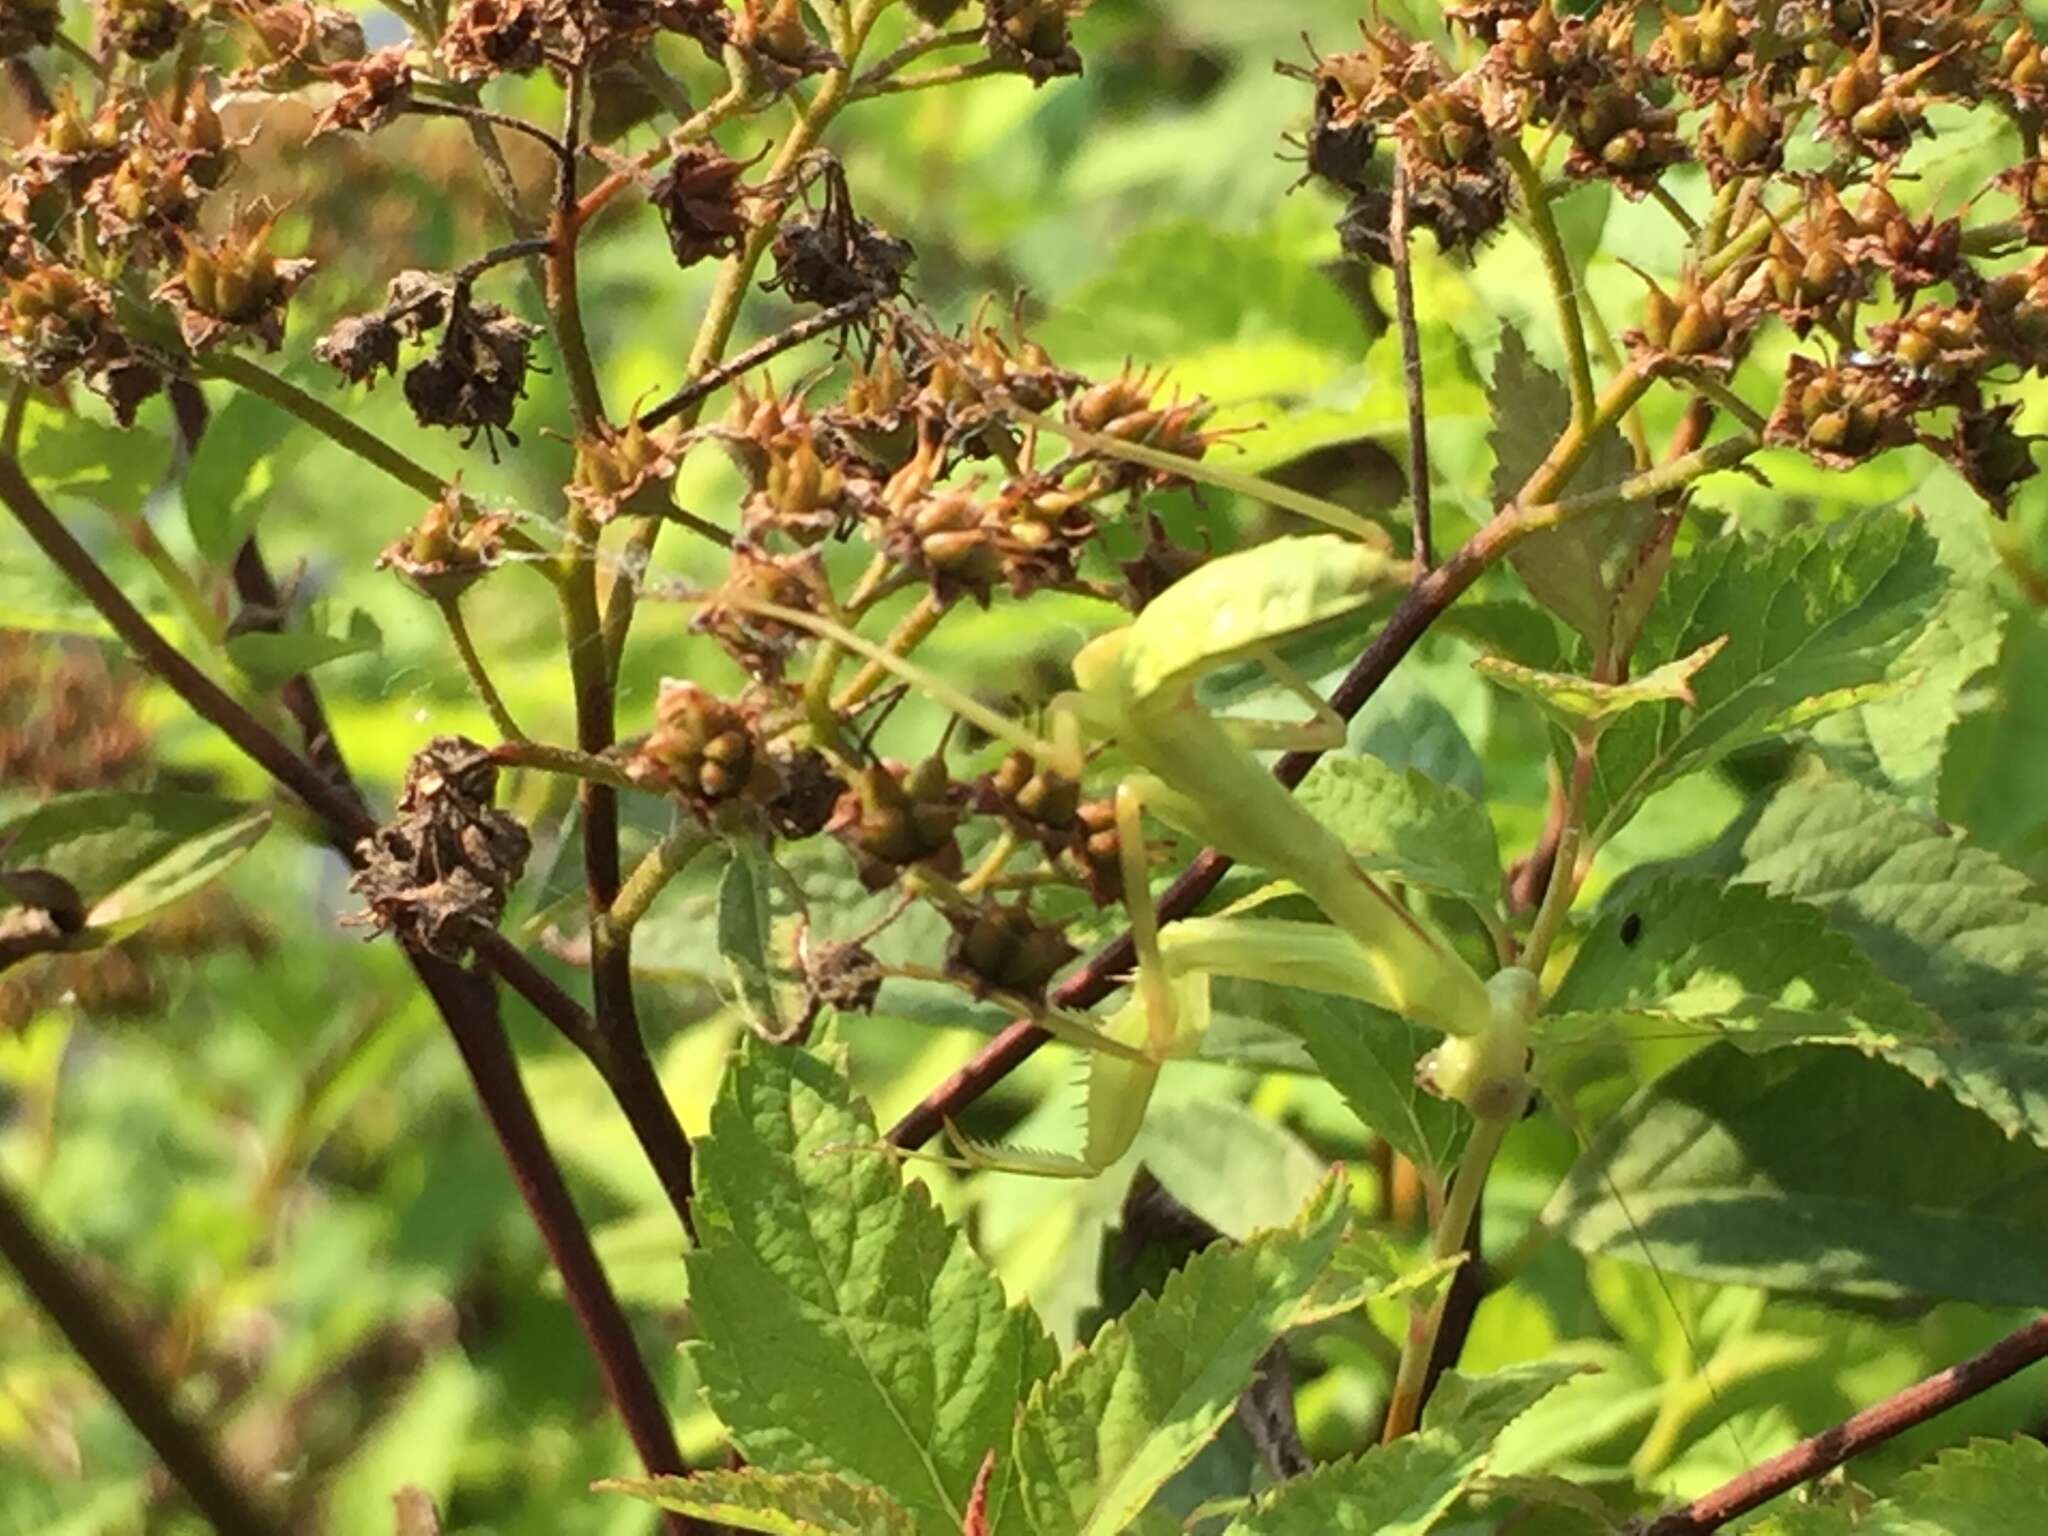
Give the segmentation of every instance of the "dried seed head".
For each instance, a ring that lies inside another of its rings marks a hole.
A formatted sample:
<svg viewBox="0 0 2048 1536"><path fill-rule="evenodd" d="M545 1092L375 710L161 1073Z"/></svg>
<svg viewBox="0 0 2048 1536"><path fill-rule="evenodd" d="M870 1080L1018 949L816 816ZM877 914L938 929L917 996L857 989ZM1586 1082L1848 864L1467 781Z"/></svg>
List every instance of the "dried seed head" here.
<svg viewBox="0 0 2048 1536"><path fill-rule="evenodd" d="M1923 444L1951 463L2001 519L2008 514L2012 490L2038 472L2031 446L2040 438L2015 432L2011 421L2021 407L2015 402L1988 408L1965 409L1959 412L1950 438L1944 439L1921 438Z"/></svg>
<svg viewBox="0 0 2048 1536"><path fill-rule="evenodd" d="M1909 420L1916 403L1914 389L1887 366L1846 365L1832 368L1805 356L1795 356L1788 361L1784 390L1766 431L1766 441L1799 447L1818 462L1834 468L1847 468L1883 450L1915 439Z"/></svg>
<svg viewBox="0 0 2048 1536"><path fill-rule="evenodd" d="M1783 164L1787 124L1784 114L1761 77L1751 77L1738 102L1718 94L1708 106L1707 117L1700 126L1696 149L1712 184L1717 189L1738 176L1774 172Z"/></svg>
<svg viewBox="0 0 2048 1536"><path fill-rule="evenodd" d="M481 433L494 453L493 432L501 432L517 446L510 425L517 401L523 397L532 344L540 331L494 304L458 297L451 301L448 322L436 349L405 373L404 392L418 422L468 431L468 443Z"/></svg>
<svg viewBox="0 0 2048 1536"><path fill-rule="evenodd" d="M907 241L888 234L854 212L843 172L835 161L826 160L822 173L826 191L821 212L784 221L771 245L778 272L766 287L784 289L792 299L827 307L858 298L885 299L897 296L915 252Z"/></svg>
<svg viewBox="0 0 2048 1536"><path fill-rule="evenodd" d="M807 631L756 611L748 605L761 602L806 613L819 613L827 602L830 588L814 551L771 554L743 540L736 542L723 579L693 619L691 628L714 637L751 675L768 682L779 678L788 657L811 636Z"/></svg>
<svg viewBox="0 0 2048 1536"><path fill-rule="evenodd" d="M444 496L430 505L414 528L379 554L377 568L389 568L422 594L438 601L451 601L500 562L503 550L498 534L508 520L504 514L485 514L454 485Z"/></svg>
<svg viewBox="0 0 2048 1536"><path fill-rule="evenodd" d="M359 20L347 11L297 0L283 0L266 6L244 8L240 13L250 28L246 67L230 78L231 88L278 92L299 90L322 79L329 68L361 57L367 49Z"/></svg>
<svg viewBox="0 0 2048 1536"><path fill-rule="evenodd" d="M927 861L943 873L957 873L961 860L955 833L963 814L963 791L948 778L943 763L931 758L913 770L901 762L886 760L866 768L843 795L826 830L844 842L854 856L862 881L871 890L892 884L901 870Z"/></svg>
<svg viewBox="0 0 2048 1536"><path fill-rule="evenodd" d="M287 302L315 265L311 260L277 258L267 246L273 220L240 219L219 239L209 244L192 235L184 238L181 271L156 292L176 310L185 344L198 351L244 336L253 337L273 352L282 344Z"/></svg>
<svg viewBox="0 0 2048 1536"><path fill-rule="evenodd" d="M399 329L381 312L343 317L315 342L313 352L316 358L336 370L349 383L373 383L378 372L395 373L398 361Z"/></svg>
<svg viewBox="0 0 2048 1536"><path fill-rule="evenodd" d="M721 805L745 796L758 796L773 787L758 742L756 721L751 711L717 697L693 682L664 678L656 706L656 725L634 752L626 771L638 781L670 790L700 819L708 821Z"/></svg>
<svg viewBox="0 0 2048 1536"><path fill-rule="evenodd" d="M800 933L797 945L798 968L808 997L807 1019L814 1019L817 1012L828 1007L841 1012L871 1013L878 999L885 973L876 958L862 943L834 941L813 945Z"/></svg>
<svg viewBox="0 0 2048 1536"><path fill-rule="evenodd" d="M769 826L778 837L796 841L816 835L827 826L846 787L822 753L807 747L792 748L785 744L767 749L768 774L773 787L763 799L761 807Z"/></svg>
<svg viewBox="0 0 2048 1536"><path fill-rule="evenodd" d="M1021 72L1037 86L1060 76L1079 75L1084 65L1071 39L1071 19L1089 0L985 0L984 42L991 58L1002 67Z"/></svg>
<svg viewBox="0 0 2048 1536"><path fill-rule="evenodd" d="M497 771L488 749L459 737L436 737L410 761L395 818L357 845L359 867L349 887L367 900L366 910L350 921L394 932L404 941L447 959L458 960L469 950L475 924L494 928L530 851L530 836L514 818L493 808Z"/></svg>
<svg viewBox="0 0 2048 1536"><path fill-rule="evenodd" d="M543 0L464 0L452 15L436 50L452 75L460 81L484 80L502 74L528 74L539 68L544 60L546 12Z"/></svg>
<svg viewBox="0 0 2048 1536"><path fill-rule="evenodd" d="M124 158L106 175L94 181L84 192L84 205L93 211L100 236L111 245L127 246L129 256L152 262L176 250L177 232L190 224L197 213L202 191L187 172L195 155L171 148L162 136L138 133Z"/></svg>
<svg viewBox="0 0 2048 1536"><path fill-rule="evenodd" d="M332 66L326 71L327 77L338 89L338 93L315 121L313 136L340 130L375 132L402 115L412 96L412 74L405 46L395 45L359 59Z"/></svg>
<svg viewBox="0 0 2048 1536"><path fill-rule="evenodd" d="M147 61L159 58L175 46L188 20L186 13L174 0L100 0L100 32L103 39L133 59Z"/></svg>
<svg viewBox="0 0 2048 1536"><path fill-rule="evenodd" d="M831 69L841 62L833 51L814 40L806 28L800 0L743 0L743 8L733 32L733 44L751 55L770 88L780 92L799 77Z"/></svg>
<svg viewBox="0 0 2048 1536"><path fill-rule="evenodd" d="M685 269L707 258L728 256L736 250L750 225L745 210L745 192L739 180L747 165L723 154L714 144L698 143L682 148L662 175L648 189L649 200L660 212L676 262Z"/></svg>
<svg viewBox="0 0 2048 1536"><path fill-rule="evenodd" d="M669 505L665 487L675 477L678 430L648 431L634 421L622 429L603 428L577 438L575 470L565 495L584 506L600 524L620 514L643 513L657 516Z"/></svg>
<svg viewBox="0 0 2048 1536"><path fill-rule="evenodd" d="M0 0L0 58L12 58L35 48L49 46L54 40L62 20L60 0Z"/></svg>
<svg viewBox="0 0 2048 1536"><path fill-rule="evenodd" d="M993 992L1040 1002L1047 985L1079 952L1059 929L1035 922L1026 906L992 903L973 913L947 912L947 918L955 933L945 961L947 971L963 980L977 996Z"/></svg>
<svg viewBox="0 0 2048 1536"><path fill-rule="evenodd" d="M4 279L4 302L0 307L8 360L42 384L53 384L105 354L113 339L111 306L104 286L61 266L45 265L30 269L23 277Z"/></svg>
<svg viewBox="0 0 2048 1536"><path fill-rule="evenodd" d="M876 493L872 481L853 475L835 458L821 453L818 435L807 429L777 440L767 451L762 486L748 499L742 516L748 537L760 543L771 531L806 549L833 535L840 535Z"/></svg>

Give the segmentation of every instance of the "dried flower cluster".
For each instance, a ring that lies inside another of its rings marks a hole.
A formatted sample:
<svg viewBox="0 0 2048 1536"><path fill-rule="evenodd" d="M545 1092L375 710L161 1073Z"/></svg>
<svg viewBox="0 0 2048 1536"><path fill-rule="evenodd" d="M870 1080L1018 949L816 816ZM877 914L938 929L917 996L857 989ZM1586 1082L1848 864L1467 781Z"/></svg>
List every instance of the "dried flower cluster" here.
<svg viewBox="0 0 2048 1536"><path fill-rule="evenodd" d="M2048 223L2039 211L2048 176L2038 155L2006 170L1995 186L2016 208L2013 220L1964 229L1965 208L1908 207L1900 157L1934 132L1930 111L1939 105L2003 112L2035 143L2044 102L2044 43L2020 13L1974 0L1884 0L1850 6L1810 0L1704 0L1643 27L1641 6L1611 1L1573 15L1548 0L1477 0L1447 10L1480 51L1463 72L1386 22L1366 26L1360 50L1315 61L1307 169L1351 199L1339 229L1352 252L1386 261L1393 155L1407 182L1411 226L1432 230L1443 250L1465 251L1503 226L1521 195L1510 166L1530 128L1568 145L1560 167L1566 178L1607 181L1628 198L1677 198L1666 173L1692 161L1702 166L1716 202L1697 214L1699 260L1670 285L1650 279L1641 324L1627 336L1639 364L1657 374L1730 376L1769 319L1823 350L1793 358L1767 436L1837 467L1915 441L1948 458L1997 510L2034 467L2011 406L1991 397L1999 382L2042 369L2039 308L2048 294ZM2027 245L2041 252L2015 271L2003 257Z"/></svg>

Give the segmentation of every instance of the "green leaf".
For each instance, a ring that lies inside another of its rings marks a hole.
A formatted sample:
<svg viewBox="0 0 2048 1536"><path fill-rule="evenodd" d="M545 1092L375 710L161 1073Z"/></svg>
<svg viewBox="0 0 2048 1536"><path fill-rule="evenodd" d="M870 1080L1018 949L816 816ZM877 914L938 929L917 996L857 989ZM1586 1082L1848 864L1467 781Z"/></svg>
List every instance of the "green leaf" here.
<svg viewBox="0 0 2048 1536"><path fill-rule="evenodd" d="M1414 769L1398 770L1370 755L1324 756L1296 793L1313 814L1348 845L1363 869L1428 889L1455 895L1489 910L1498 902L1502 877L1494 827L1484 808L1462 791L1438 784Z"/></svg>
<svg viewBox="0 0 2048 1536"><path fill-rule="evenodd" d="M1013 1308L962 1232L948 1226L921 1186L906 1189L894 1157L875 1151L877 1128L838 1070L815 1054L749 1040L729 1069L698 1152L700 1248L686 1256L697 1342L689 1347L708 1399L750 1464L774 1473L831 1472L883 1487L912 1514L919 1531L957 1536L985 1452L1008 1442L1017 1402L1058 1364L1055 1345L1028 1310ZM988 1496L992 1521L1011 1495L1011 1470L999 1465Z"/></svg>
<svg viewBox="0 0 2048 1536"><path fill-rule="evenodd" d="M1589 1370L1584 1364L1564 1361L1540 1360L1519 1363L1485 1375L1471 1376L1453 1370L1444 1373L1425 1408L1421 1429L1438 1434L1472 1453L1486 1452L1507 1427L1563 1383Z"/></svg>
<svg viewBox="0 0 2048 1536"><path fill-rule="evenodd" d="M1483 1458L1444 1436L1423 1432L1327 1465L1284 1483L1256 1501L1250 1511L1232 1523L1225 1536L1422 1536L1439 1524L1483 1470Z"/></svg>
<svg viewBox="0 0 2048 1536"><path fill-rule="evenodd" d="M1241 1241L1262 1228L1285 1225L1301 1208L1327 1176L1328 1164L1288 1129L1232 1100L1202 1098L1151 1110L1141 1128L1141 1154L1146 1167L1171 1196L1217 1231Z"/></svg>
<svg viewBox="0 0 2048 1536"><path fill-rule="evenodd" d="M772 933L771 872L768 857L757 843L744 839L735 841L718 890L717 937L719 954L740 1001L755 1029L773 1038L783 1034L774 987L770 949Z"/></svg>
<svg viewBox="0 0 2048 1536"><path fill-rule="evenodd" d="M1613 719L1640 705L1672 701L1689 706L1696 704L1691 679L1721 651L1729 638L1723 634L1694 651L1623 683L1602 683L1573 674L1542 671L1494 656L1480 656L1473 665L1480 673L1501 686L1533 699L1547 714L1571 731L1587 727L1602 731Z"/></svg>
<svg viewBox="0 0 2048 1536"><path fill-rule="evenodd" d="M2003 1128L2048 1147L2048 911L2033 899L2031 881L1944 824L1930 820L1859 784L1832 778L1789 786L1774 796L1739 844L1738 877L1821 908L1881 972L1940 1018L1946 1037L1921 1048L1948 1086Z"/></svg>
<svg viewBox="0 0 2048 1536"><path fill-rule="evenodd" d="M1933 1461L1899 1476L1888 1496L1867 1507L1851 1501L1810 1504L1772 1516L1752 1528L1753 1536L1952 1536L2009 1536L2013 1533L2048 1529L2048 1449L2037 1439L2017 1435L2009 1440L1976 1439L1964 1446L1940 1452Z"/></svg>
<svg viewBox="0 0 2048 1536"><path fill-rule="evenodd" d="M1461 1141L1464 1124L1456 1107L1425 1093L1416 1082L1416 1063L1441 1037L1435 1032L1362 1002L1283 988L1288 1006L1268 1012L1268 1021L1300 1039L1318 1069L1364 1124L1419 1167L1435 1171L1449 1166ZM1228 995L1228 989L1219 985L1218 996Z"/></svg>
<svg viewBox="0 0 2048 1536"><path fill-rule="evenodd" d="M1543 1018L1539 1066L1553 1093L1575 1095L1598 1076L1599 1061L1570 1054L1588 1043L1670 1042L1660 1055L1668 1067L1686 1047L1724 1039L1741 1049L1761 1050L1801 1044L1845 1044L1885 1057L1929 1083L1943 1082L1964 1102L1974 1104L1974 1086L1967 1076L1952 1076L1940 1055L1953 1045L1940 1021L1888 978L1815 907L1762 889L1709 878L1666 877L1629 891L1587 934ZM1639 1072L1651 1058L1638 1050L1632 1064Z"/></svg>
<svg viewBox="0 0 2048 1536"><path fill-rule="evenodd" d="M607 1481L596 1484L596 1491L624 1493L650 1502L663 1509L725 1526L777 1536L911 1536L919 1529L911 1514L880 1490L828 1473L772 1473L751 1467L734 1471L711 1469L690 1475Z"/></svg>
<svg viewBox="0 0 2048 1536"><path fill-rule="evenodd" d="M1950 734L1965 711L1969 684L1999 661L2008 611L1996 594L1997 557L1991 549L1980 507L1975 506L1931 523L1950 582L1926 627L1887 669L1892 692L1819 722L1812 735L1826 758L1841 771L1905 797L1918 808L1933 809L1940 795Z"/></svg>
<svg viewBox="0 0 2048 1536"><path fill-rule="evenodd" d="M1901 1475L1878 1508L1884 1512L1876 1529L1886 1531L1883 1520L1893 1518L1893 1512L1952 1536L1990 1536L2029 1530L2048 1530L2048 1447L2035 1437L2017 1436L2008 1440L1976 1439L1965 1446L1939 1452L1932 1462Z"/></svg>
<svg viewBox="0 0 2048 1536"><path fill-rule="evenodd" d="M2031 1145L2005 1139L1985 1118L1887 1065L1846 1051L1801 1046L1757 1057L1719 1045L1700 1053L1636 1097L1602 1129L1554 1197L1544 1217L1584 1253L1603 1253L1718 1282L1873 1298L1926 1297L2036 1306L2048 1300L2048 1157Z"/></svg>
<svg viewBox="0 0 2048 1536"><path fill-rule="evenodd" d="M23 472L45 497L76 496L128 518L139 514L170 465L168 441L142 430L125 430L106 422L49 410L31 413L20 460Z"/></svg>
<svg viewBox="0 0 2048 1536"><path fill-rule="evenodd" d="M1638 666L1655 668L1721 637L1731 637L1719 660L1696 678L1696 708L1673 702L1630 712L1614 722L1600 739L1589 796L1588 821L1602 842L1612 836L1652 791L1735 750L1866 698L1926 620L1943 587L1932 540L1915 517L1903 511L1874 512L1827 531L1802 529L1762 542L1728 536L1701 542L1674 563L1636 651Z"/></svg>
<svg viewBox="0 0 2048 1536"><path fill-rule="evenodd" d="M91 791L61 796L0 828L0 856L10 867L43 869L70 882L86 904L86 929L123 929L219 877L265 834L272 820L268 809L203 794Z"/></svg>
<svg viewBox="0 0 2048 1536"><path fill-rule="evenodd" d="M1261 1234L1242 1245L1214 1244L1173 1275L1158 1298L1143 1297L1049 1379L1034 1386L1017 1421L1014 1442L1022 1520L990 1527L1059 1536L1085 1532L1095 1536L1126 1530L1170 1478L1202 1449L1233 1410L1260 1356L1295 1320L1303 1300L1331 1257L1345 1218L1344 1182L1333 1173L1290 1226Z"/></svg>
<svg viewBox="0 0 2048 1536"><path fill-rule="evenodd" d="M1463 1263L1462 1254L1443 1259L1416 1259L1381 1232L1365 1225L1348 1226L1331 1260L1296 1317L1301 1327L1349 1313L1369 1300L1416 1296L1418 1305L1427 1305L1433 1298L1435 1287L1449 1279Z"/></svg>
<svg viewBox="0 0 2048 1536"><path fill-rule="evenodd" d="M1633 505L1579 519L1521 541L1510 552L1509 559L1533 595L1596 647L1605 640L1615 581L1657 516L1654 507ZM1489 439L1496 458L1492 487L1494 506L1502 506L1516 496L1571 422L1571 403L1564 381L1537 362L1517 329L1504 328L1488 395L1494 427ZM1634 460L1617 430L1610 426L1597 436L1569 485L1574 493L1610 487L1634 471Z"/></svg>
<svg viewBox="0 0 2048 1536"><path fill-rule="evenodd" d="M273 690L290 679L338 659L380 651L383 634L367 610L351 608L344 633L327 632L322 614L309 615L307 628L275 632L256 630L233 636L225 643L229 659L258 690Z"/></svg>
<svg viewBox="0 0 2048 1536"><path fill-rule="evenodd" d="M256 524L263 503L274 483L278 449L289 440L296 419L280 408L251 394L235 393L210 421L187 467L182 488L186 517L197 549L212 564L223 564L232 559Z"/></svg>

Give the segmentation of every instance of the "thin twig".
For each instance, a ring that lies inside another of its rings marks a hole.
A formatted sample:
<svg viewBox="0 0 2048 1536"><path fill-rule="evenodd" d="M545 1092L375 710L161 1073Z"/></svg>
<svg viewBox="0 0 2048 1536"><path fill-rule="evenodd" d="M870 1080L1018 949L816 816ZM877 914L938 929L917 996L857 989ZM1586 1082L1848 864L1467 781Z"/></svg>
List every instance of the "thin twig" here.
<svg viewBox="0 0 2048 1536"><path fill-rule="evenodd" d="M849 99L858 101L946 86L1014 71L1007 65L993 58L982 58L936 68L915 75L892 75L855 88Z"/></svg>
<svg viewBox="0 0 2048 1536"><path fill-rule="evenodd" d="M1715 1530L1794 1487L1813 1480L1890 1439L1986 1391L2048 1355L2048 1316L2043 1314L1968 1360L1920 1381L1753 1468L1651 1524L1644 1536L1697 1536Z"/></svg>
<svg viewBox="0 0 2048 1536"><path fill-rule="evenodd" d="M751 346L724 363L703 372L639 415L638 426L649 431L701 402L721 388L786 351L857 320L877 306L881 297L874 292L850 298L797 322Z"/></svg>
<svg viewBox="0 0 2048 1536"><path fill-rule="evenodd" d="M567 144L538 126L522 119L470 104L426 100L415 97L403 109L411 115L452 117L520 133L544 145L573 174L575 153Z"/></svg>
<svg viewBox="0 0 2048 1536"><path fill-rule="evenodd" d="M447 482L350 418L289 381L237 353L218 348L198 361L198 371L227 381L287 411L335 442L430 501L441 499L448 490Z"/></svg>
<svg viewBox="0 0 2048 1536"><path fill-rule="evenodd" d="M522 1197L542 1236L583 1332L589 1340L610 1399L619 1412L642 1463L651 1473L686 1473L666 1409L539 1125L499 1019L496 991L484 978L410 949L408 957L445 1018ZM671 1514L663 1522L672 1536L705 1531L701 1523Z"/></svg>
<svg viewBox="0 0 2048 1536"><path fill-rule="evenodd" d="M202 1430L175 1409L170 1391L146 1367L148 1350L124 1332L101 1296L37 1229L13 1189L0 1180L0 1253L44 1316L51 1321L205 1519L220 1536L282 1536L283 1526L272 1521L229 1473Z"/></svg>
<svg viewBox="0 0 2048 1536"><path fill-rule="evenodd" d="M932 53L953 47L981 45L985 30L977 25L943 32L928 28L916 33L858 77L850 93L852 100L874 93L879 86L907 65Z"/></svg>
<svg viewBox="0 0 2048 1536"><path fill-rule="evenodd" d="M1410 264L1408 180L1400 154L1394 156L1392 203L1388 229L1397 321L1400 336L1409 443L1413 560L1418 581L1433 565L1431 469L1427 435L1426 396Z"/></svg>
<svg viewBox="0 0 2048 1536"><path fill-rule="evenodd" d="M1522 192L1531 231L1552 290L1568 364L1568 380L1575 420L1583 424L1596 411L1595 396L1583 325L1577 301L1577 286L1542 178L1517 140L1510 136L1499 141L1499 152L1516 178Z"/></svg>
<svg viewBox="0 0 2048 1536"><path fill-rule="evenodd" d="M465 671L486 711L503 737L509 740L523 740L527 737L510 714L475 647L457 596L450 595L437 598L436 602Z"/></svg>

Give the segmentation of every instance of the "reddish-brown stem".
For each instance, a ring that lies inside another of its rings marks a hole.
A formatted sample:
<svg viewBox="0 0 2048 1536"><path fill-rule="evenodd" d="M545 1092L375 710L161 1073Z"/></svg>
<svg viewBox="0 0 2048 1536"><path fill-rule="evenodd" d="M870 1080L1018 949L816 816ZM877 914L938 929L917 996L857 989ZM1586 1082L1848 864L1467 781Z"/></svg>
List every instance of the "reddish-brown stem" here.
<svg viewBox="0 0 2048 1536"><path fill-rule="evenodd" d="M496 990L483 978L420 952L407 955L446 1020L524 1202L541 1234L580 1325L591 1344L609 1398L617 1408L643 1465L652 1473L684 1474L685 1469L665 1407L545 1139L501 1026ZM676 1536L708 1528L672 1513L664 1517L664 1528Z"/></svg>
<svg viewBox="0 0 2048 1536"><path fill-rule="evenodd" d="M196 1509L220 1536L282 1536L283 1527L266 1515L221 1463L203 1431L174 1409L169 1391L145 1366L146 1350L120 1327L107 1304L36 1227L12 1190L0 1181L0 1254L39 1309L57 1328L129 1422L134 1426Z"/></svg>
<svg viewBox="0 0 2048 1536"><path fill-rule="evenodd" d="M1694 1536L1715 1530L1786 1491L1821 1476L1899 1434L1987 1390L2048 1355L2048 1315L2042 1315L1963 1363L1930 1376L1757 1466L1652 1523L1644 1536Z"/></svg>
<svg viewBox="0 0 2048 1536"><path fill-rule="evenodd" d="M438 1002L478 1085L481 1102L519 1183L552 1254L573 1264L561 1274L611 1392L617 1409L643 1452L650 1447L663 1458L648 1469L681 1471L658 1393L632 1345L624 1315L595 1261L582 1262L590 1244L519 1084L500 1030L495 995L487 984L442 961L409 950L409 957ZM0 456L0 498L40 549L88 599L139 661L172 688L182 700L303 801L327 824L331 841L347 857L375 827L352 784L342 788L280 740L177 650L125 596L36 493L13 458ZM507 981L530 980L539 974L524 965L508 973ZM551 1230L548 1224L565 1222L575 1230ZM672 1521L670 1529L680 1532L693 1527ZM516 1090L516 1099L492 1098Z"/></svg>

